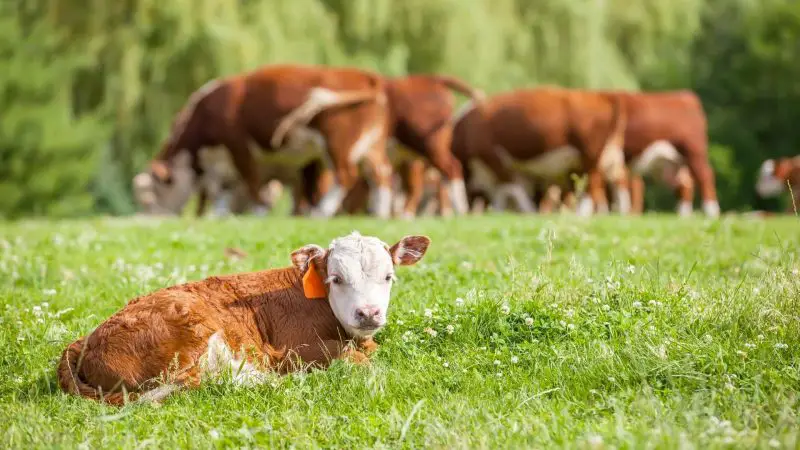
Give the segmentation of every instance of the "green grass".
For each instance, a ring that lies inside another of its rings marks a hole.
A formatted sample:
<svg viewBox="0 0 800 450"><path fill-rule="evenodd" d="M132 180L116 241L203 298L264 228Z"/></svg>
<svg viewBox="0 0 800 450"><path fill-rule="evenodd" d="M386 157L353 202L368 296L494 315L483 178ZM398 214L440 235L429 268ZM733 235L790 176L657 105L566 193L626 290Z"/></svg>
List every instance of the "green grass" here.
<svg viewBox="0 0 800 450"><path fill-rule="evenodd" d="M100 219L83 221L0 224L0 421L4 448L171 448L248 447L271 448L797 448L800 444L798 411L800 380L800 219L789 217L761 221L738 218L680 220L670 215L639 218L600 218L496 216L455 220L381 221L364 218L343 218L325 222L290 218L146 221ZM381 346L370 368L338 362L328 370L284 377L252 389L219 383L173 396L159 407L139 405L118 409L60 393L54 380L55 363L66 344L88 332L133 297L162 287L211 275L287 265L290 251L306 243L328 244L331 239L355 229L393 243L405 234L428 234L433 245L419 266L399 269L387 328L376 336ZM250 254L242 261L226 260L222 252L227 245L242 248Z"/></svg>

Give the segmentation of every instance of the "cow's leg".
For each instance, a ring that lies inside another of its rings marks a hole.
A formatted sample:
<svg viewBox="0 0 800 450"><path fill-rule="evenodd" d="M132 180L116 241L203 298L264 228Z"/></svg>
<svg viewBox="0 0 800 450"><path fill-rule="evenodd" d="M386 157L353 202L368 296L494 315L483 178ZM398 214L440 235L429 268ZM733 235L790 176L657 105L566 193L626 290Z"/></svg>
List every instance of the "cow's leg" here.
<svg viewBox="0 0 800 450"><path fill-rule="evenodd" d="M202 217L205 212L207 206L208 200L208 192L206 187L202 185L199 188L197 205L196 214L197 217Z"/></svg>
<svg viewBox="0 0 800 450"><path fill-rule="evenodd" d="M576 212L578 216L585 217L591 216L596 209L599 214L604 214L608 212L608 205L605 192L605 180L598 167L593 167L587 171L588 181L587 192L583 193L578 205Z"/></svg>
<svg viewBox="0 0 800 450"><path fill-rule="evenodd" d="M440 215L443 217L449 217L453 216L454 210L453 203L450 196L450 191L446 187L445 180L440 179L435 183L437 195L439 206Z"/></svg>
<svg viewBox="0 0 800 450"><path fill-rule="evenodd" d="M480 153L480 159L496 177L498 185L492 199L492 208L498 211L506 210L506 200L508 196L513 197L519 209L523 213L532 213L536 211L535 207L524 187L520 177L515 174L507 165L500 156L498 151L485 151Z"/></svg>
<svg viewBox="0 0 800 450"><path fill-rule="evenodd" d="M365 157L367 165L375 187L370 195L371 199L371 209L374 215L380 218L388 218L391 216L392 196L392 181L393 169L387 153L385 145L379 145L372 148Z"/></svg>
<svg viewBox="0 0 800 450"><path fill-rule="evenodd" d="M677 210L678 216L685 217L692 215L694 192L694 183L688 169L683 165L674 175L677 186L676 193L679 201Z"/></svg>
<svg viewBox="0 0 800 450"><path fill-rule="evenodd" d="M640 175L632 172L629 181L631 196L631 212L636 215L640 215L643 214L644 206L644 194L645 186L643 177Z"/></svg>
<svg viewBox="0 0 800 450"><path fill-rule="evenodd" d="M336 165L334 180L329 189L322 197L318 203L312 210L310 215L313 217L330 217L336 214L348 192L353 188L358 179L358 168L354 163L343 161Z"/></svg>
<svg viewBox="0 0 800 450"><path fill-rule="evenodd" d="M469 207L466 186L464 179L463 170L462 166L458 159L454 157L451 151L452 131L451 127L445 126L431 136L426 140L424 152L430 159L433 166L440 171L446 184L449 196L452 202L455 212L459 215L463 215L468 213Z"/></svg>
<svg viewBox="0 0 800 450"><path fill-rule="evenodd" d="M706 151L686 151L683 152L688 166L694 179L699 186L700 194L703 202L702 207L704 212L707 217L716 218L720 213L720 209L717 197L715 182L715 175L708 161Z"/></svg>
<svg viewBox="0 0 800 450"><path fill-rule="evenodd" d="M425 164L423 160L419 159L415 159L401 164L401 176L403 188L406 192L406 199L403 211L403 218L409 219L415 217L419 208L424 192L424 186Z"/></svg>
<svg viewBox="0 0 800 450"><path fill-rule="evenodd" d="M265 212L268 207L267 202L260 196L260 179L257 162L251 153L245 133L237 132L229 136L224 141L224 145L228 148L235 167L241 176L247 188L247 191L254 204L253 211L255 213Z"/></svg>

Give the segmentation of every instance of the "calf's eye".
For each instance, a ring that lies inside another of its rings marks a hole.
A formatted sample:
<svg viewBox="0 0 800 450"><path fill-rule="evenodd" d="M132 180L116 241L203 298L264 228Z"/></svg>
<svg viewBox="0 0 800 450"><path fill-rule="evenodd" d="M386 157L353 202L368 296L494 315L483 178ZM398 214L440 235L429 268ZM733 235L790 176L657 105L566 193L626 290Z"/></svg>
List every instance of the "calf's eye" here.
<svg viewBox="0 0 800 450"><path fill-rule="evenodd" d="M389 275L386 275L385 280L386 282L390 282L393 278L393 275L392 274L387 274Z"/></svg>
<svg viewBox="0 0 800 450"><path fill-rule="evenodd" d="M338 276L334 275L331 280L332 283L336 284L340 284L341 282L341 278Z"/></svg>

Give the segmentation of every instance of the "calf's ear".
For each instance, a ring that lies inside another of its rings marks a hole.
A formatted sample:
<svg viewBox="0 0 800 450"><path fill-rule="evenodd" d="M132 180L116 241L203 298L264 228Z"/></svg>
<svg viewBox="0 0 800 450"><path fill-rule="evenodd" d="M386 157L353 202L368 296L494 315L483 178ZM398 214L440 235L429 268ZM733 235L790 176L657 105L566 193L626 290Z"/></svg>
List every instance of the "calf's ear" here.
<svg viewBox="0 0 800 450"><path fill-rule="evenodd" d="M311 262L313 261L316 267L320 269L327 251L320 246L313 244L309 244L298 249L291 253L291 260L293 265L300 270L301 274L305 274L308 269Z"/></svg>
<svg viewBox="0 0 800 450"><path fill-rule="evenodd" d="M389 252L395 265L412 265L421 260L430 244L430 239L426 236L416 236L406 236L391 247Z"/></svg>

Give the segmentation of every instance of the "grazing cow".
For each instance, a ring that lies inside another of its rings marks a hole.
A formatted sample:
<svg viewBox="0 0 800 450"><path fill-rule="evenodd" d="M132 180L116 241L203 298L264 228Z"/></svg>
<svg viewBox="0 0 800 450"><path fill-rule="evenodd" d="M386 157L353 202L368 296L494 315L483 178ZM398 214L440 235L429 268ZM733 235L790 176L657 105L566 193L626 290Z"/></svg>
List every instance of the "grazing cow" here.
<svg viewBox="0 0 800 450"><path fill-rule="evenodd" d="M589 174L589 195L582 198L578 207L579 215L591 215L596 204L601 211L608 209L603 191L605 181L624 184L626 175L622 151L622 141L625 124L625 111L615 97L602 94L554 87L543 87L505 92L487 99L477 106L469 105L462 111L455 127L453 142L453 153L461 162L468 180L471 176L471 160L475 159L483 163L496 178L499 184L493 200L494 209L504 209L505 196L512 195L522 212L531 212L535 209L524 189L521 174L550 182L558 182L573 173ZM627 190L619 189L620 194L626 194ZM620 203L629 204L628 200Z"/></svg>
<svg viewBox="0 0 800 450"><path fill-rule="evenodd" d="M469 86L461 80L450 76L425 74L417 74L409 76L386 78L386 89L390 120L389 125L391 138L416 155L411 156L396 152L395 164L406 162L419 156L426 157L447 181L447 193L457 214L466 214L468 209L467 196L461 164L452 154L451 145L454 124L452 120L454 108L454 99L451 90L458 92L470 98L471 103L480 102L484 97L483 92ZM416 195L408 195L404 212L405 216L413 216L417 210L420 197Z"/></svg>
<svg viewBox="0 0 800 450"><path fill-rule="evenodd" d="M58 382L63 391L116 405L137 399L158 401L181 387L198 386L202 376L233 370L236 382L247 383L262 381L267 369L282 373L310 367L325 367L336 357L366 363L367 355L378 347L372 338L386 323L396 265L413 265L423 257L430 243L426 236L408 236L390 247L378 239L353 233L334 240L327 250L317 245L307 245L291 253L292 266L249 273L213 277L162 289L134 299L90 333L69 345L64 351L57 367Z"/></svg>
<svg viewBox="0 0 800 450"><path fill-rule="evenodd" d="M602 91L602 93L615 96L623 102L626 111L627 121L624 139L624 150L626 162L634 175L643 175L662 176L665 170L681 174L680 167L686 165L691 176L698 185L703 202L703 211L709 217L718 217L720 213L715 184L715 176L708 160L707 120L701 101L695 93L687 90L643 93L615 91ZM678 207L679 215L689 215L692 210L691 192L689 198L682 197ZM681 195L686 195L685 189Z"/></svg>
<svg viewBox="0 0 800 450"><path fill-rule="evenodd" d="M271 65L249 72L211 81L194 93L173 124L172 132L151 164L150 171L158 182L171 185L174 180L175 158L184 151L189 153L193 172L201 177L203 170L198 153L201 148L221 146L227 150L236 170L246 184L250 196L256 204L266 206L266 201L260 197L257 164L248 144L252 141L268 154L279 153L279 157L291 156L299 167L312 159L324 157L334 170L334 184L311 215L329 217L335 213L343 199L358 177L358 164L363 158L371 170L377 187L375 214L385 218L389 212L391 174L386 171L387 116L385 87L382 76L360 69L299 65ZM183 186L174 186L180 193L192 188ZM310 141L317 145L302 146Z"/></svg>
<svg viewBox="0 0 800 450"><path fill-rule="evenodd" d="M759 175L755 188L759 196L763 198L774 197L788 189L792 198L792 202L788 207L788 212L794 211L800 201L800 156L786 157L775 159L768 159L763 162L760 168Z"/></svg>

